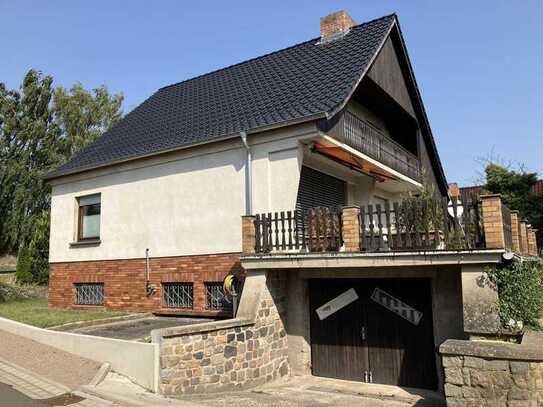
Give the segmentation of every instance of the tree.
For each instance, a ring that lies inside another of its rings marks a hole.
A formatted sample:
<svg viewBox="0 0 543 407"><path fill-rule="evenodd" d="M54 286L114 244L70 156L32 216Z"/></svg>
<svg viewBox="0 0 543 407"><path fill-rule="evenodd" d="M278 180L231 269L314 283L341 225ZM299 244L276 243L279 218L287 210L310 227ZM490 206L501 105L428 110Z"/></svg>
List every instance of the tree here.
<svg viewBox="0 0 543 407"><path fill-rule="evenodd" d="M31 69L25 77L20 92L6 90L4 85L1 86L0 103L0 247L4 251L16 251L19 247L29 242L37 216L50 207L48 188L40 178L63 161L59 153L60 141L60 130L54 122L50 107L53 92L51 76L45 76Z"/></svg>
<svg viewBox="0 0 543 407"><path fill-rule="evenodd" d="M122 117L121 105L123 98L120 94L110 95L105 85L88 92L79 82L67 90L62 87L53 88L53 77L32 69L25 75L20 91L9 90L0 82L0 252L22 253L21 281L46 282L48 251L50 195L50 188L43 180L43 176L66 161L93 141Z"/></svg>
<svg viewBox="0 0 543 407"><path fill-rule="evenodd" d="M87 91L80 83L76 83L68 90L61 86L55 89L53 100L53 111L56 123L61 129L64 142L64 154L67 159L94 141L111 126L119 121L122 116L121 108L123 96L119 94L110 95L105 85L96 88L91 92Z"/></svg>
<svg viewBox="0 0 543 407"><path fill-rule="evenodd" d="M498 193L502 195L503 202L511 209L518 210L521 216L526 219L535 228L539 230L539 239L543 230L543 195L536 195L531 192L531 188L538 181L537 173L526 172L522 167L517 171L509 169L494 163L490 163L485 167L486 183L483 190L490 193Z"/></svg>

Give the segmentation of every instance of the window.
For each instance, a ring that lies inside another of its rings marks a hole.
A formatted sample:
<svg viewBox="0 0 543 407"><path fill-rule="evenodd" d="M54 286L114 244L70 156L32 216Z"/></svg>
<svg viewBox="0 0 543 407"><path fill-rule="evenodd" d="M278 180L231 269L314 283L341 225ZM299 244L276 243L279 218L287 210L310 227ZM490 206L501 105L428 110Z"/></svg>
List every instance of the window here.
<svg viewBox="0 0 543 407"><path fill-rule="evenodd" d="M212 310L218 310L227 311L232 309L232 303L226 298L224 290L223 283L217 282L213 282L211 283L205 283L206 291L206 308Z"/></svg>
<svg viewBox="0 0 543 407"><path fill-rule="evenodd" d="M75 303L78 305L104 305L104 283L76 283L75 286L76 292L76 296Z"/></svg>
<svg viewBox="0 0 543 407"><path fill-rule="evenodd" d="M163 283L164 303L164 307L177 308L193 308L193 283Z"/></svg>
<svg viewBox="0 0 543 407"><path fill-rule="evenodd" d="M101 204L101 194L96 194L78 198L78 240L100 239L100 226Z"/></svg>

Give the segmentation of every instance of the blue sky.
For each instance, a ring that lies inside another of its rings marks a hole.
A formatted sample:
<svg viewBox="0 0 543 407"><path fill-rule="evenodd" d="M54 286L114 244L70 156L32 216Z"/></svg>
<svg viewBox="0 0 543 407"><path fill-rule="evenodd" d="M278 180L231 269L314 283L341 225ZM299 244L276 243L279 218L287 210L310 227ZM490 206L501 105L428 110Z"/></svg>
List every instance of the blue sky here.
<svg viewBox="0 0 543 407"><path fill-rule="evenodd" d="M476 158L492 156L507 162L524 163L527 169L543 174L543 132L541 122L543 114L543 37L540 30L543 17L543 0L505 1L429 1L406 0L324 1L319 0L289 1L118 1L95 0L91 1L12 1L0 0L0 80L16 88L28 69L35 68L54 76L56 83L68 86L77 80L89 88L105 83L112 92L122 92L125 97L124 112L131 110L160 87L318 36L319 17L344 8L360 23L393 12L398 13L404 35L449 182L470 183L477 181L481 168Z"/></svg>

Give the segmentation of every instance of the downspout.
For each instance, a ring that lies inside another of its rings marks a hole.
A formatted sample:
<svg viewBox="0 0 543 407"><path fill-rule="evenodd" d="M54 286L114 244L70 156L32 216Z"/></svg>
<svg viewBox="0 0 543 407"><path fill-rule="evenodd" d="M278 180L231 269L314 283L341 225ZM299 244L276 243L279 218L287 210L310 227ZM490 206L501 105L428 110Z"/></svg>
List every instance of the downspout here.
<svg viewBox="0 0 543 407"><path fill-rule="evenodd" d="M252 215L252 156L250 147L247 142L247 135L245 131L241 131L240 136L244 147L246 151L245 174L245 215Z"/></svg>
<svg viewBox="0 0 543 407"><path fill-rule="evenodd" d="M150 296L154 294L156 290L155 289L151 283L150 276L150 263L149 252L149 248L146 248L145 252L146 262L146 292L147 296Z"/></svg>

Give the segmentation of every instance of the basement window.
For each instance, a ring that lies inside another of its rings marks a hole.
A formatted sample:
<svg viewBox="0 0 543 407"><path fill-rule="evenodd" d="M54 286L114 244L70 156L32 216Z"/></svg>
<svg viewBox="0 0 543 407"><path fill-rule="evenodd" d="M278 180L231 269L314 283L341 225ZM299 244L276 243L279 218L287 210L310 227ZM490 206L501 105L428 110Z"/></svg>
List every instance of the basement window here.
<svg viewBox="0 0 543 407"><path fill-rule="evenodd" d="M210 310L228 311L232 310L232 304L227 298L225 294L223 283L219 282L212 282L208 283L205 283L206 291L206 308Z"/></svg>
<svg viewBox="0 0 543 407"><path fill-rule="evenodd" d="M95 240L100 239L101 199L101 194L96 194L78 198L78 241Z"/></svg>
<svg viewBox="0 0 543 407"><path fill-rule="evenodd" d="M172 308L193 308L193 283L163 283L163 302L165 307Z"/></svg>
<svg viewBox="0 0 543 407"><path fill-rule="evenodd" d="M76 305L104 305L104 283L75 283L76 296L75 301Z"/></svg>

